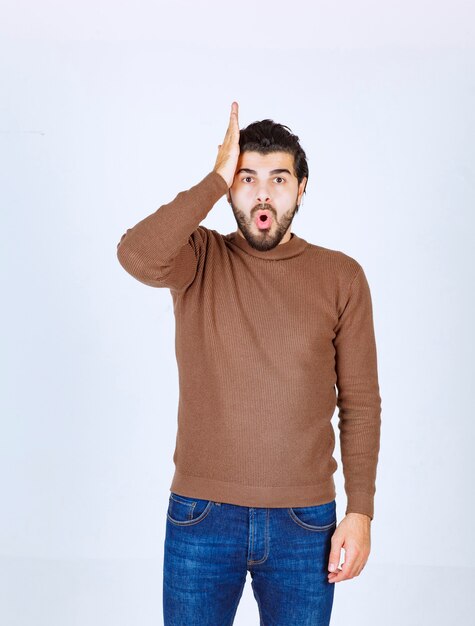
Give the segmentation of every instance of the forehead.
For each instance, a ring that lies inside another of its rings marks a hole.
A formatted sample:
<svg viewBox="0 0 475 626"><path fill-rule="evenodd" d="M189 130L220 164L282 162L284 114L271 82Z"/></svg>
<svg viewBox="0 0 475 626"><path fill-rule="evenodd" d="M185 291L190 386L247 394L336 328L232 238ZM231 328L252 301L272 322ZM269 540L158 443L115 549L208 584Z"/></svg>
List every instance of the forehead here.
<svg viewBox="0 0 475 626"><path fill-rule="evenodd" d="M276 152L263 155L257 152L245 151L240 154L238 161L238 168L249 168L255 170L260 174L265 175L271 170L281 168L285 168L293 173L293 155L286 152Z"/></svg>

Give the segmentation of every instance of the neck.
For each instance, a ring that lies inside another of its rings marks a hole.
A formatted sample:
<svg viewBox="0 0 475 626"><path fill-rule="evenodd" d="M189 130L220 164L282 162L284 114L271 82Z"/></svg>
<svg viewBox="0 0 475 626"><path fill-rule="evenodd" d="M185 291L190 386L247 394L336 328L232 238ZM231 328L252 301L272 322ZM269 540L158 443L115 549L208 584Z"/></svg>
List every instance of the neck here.
<svg viewBox="0 0 475 626"><path fill-rule="evenodd" d="M240 230L238 230L225 236L226 240L251 256L272 260L284 259L293 257L303 252L308 245L308 242L294 233L288 233L288 237L287 241L283 241L272 249L265 251L258 250L251 246Z"/></svg>

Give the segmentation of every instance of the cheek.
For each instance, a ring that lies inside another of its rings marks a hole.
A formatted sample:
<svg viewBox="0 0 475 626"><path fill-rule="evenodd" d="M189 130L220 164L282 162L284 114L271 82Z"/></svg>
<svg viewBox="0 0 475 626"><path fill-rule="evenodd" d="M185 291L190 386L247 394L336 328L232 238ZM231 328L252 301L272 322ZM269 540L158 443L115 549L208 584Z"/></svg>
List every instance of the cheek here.
<svg viewBox="0 0 475 626"><path fill-rule="evenodd" d="M232 199L236 205L240 207L244 210L252 207L254 203L255 199L252 190L248 189L238 188L234 190L231 188Z"/></svg>

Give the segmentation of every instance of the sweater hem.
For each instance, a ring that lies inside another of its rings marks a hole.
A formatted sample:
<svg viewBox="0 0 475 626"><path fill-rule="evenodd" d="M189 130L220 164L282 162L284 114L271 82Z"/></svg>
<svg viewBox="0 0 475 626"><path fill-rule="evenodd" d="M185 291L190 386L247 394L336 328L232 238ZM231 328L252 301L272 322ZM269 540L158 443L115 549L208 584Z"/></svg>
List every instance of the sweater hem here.
<svg viewBox="0 0 475 626"><path fill-rule="evenodd" d="M336 498L335 482L332 476L325 481L313 485L281 486L253 486L215 480L204 477L194 476L175 471L169 491L188 497L249 507L261 507L280 508L312 506L329 503Z"/></svg>

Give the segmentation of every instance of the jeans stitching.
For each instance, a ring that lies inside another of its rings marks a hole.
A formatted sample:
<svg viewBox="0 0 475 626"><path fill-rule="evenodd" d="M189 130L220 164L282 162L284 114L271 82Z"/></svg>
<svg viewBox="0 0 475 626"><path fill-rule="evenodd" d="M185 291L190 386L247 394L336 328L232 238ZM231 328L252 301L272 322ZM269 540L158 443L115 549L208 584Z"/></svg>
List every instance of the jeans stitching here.
<svg viewBox="0 0 475 626"><path fill-rule="evenodd" d="M269 555L269 519L270 513L268 507L266 510L266 514L265 537L265 549L263 558L259 560L248 560L247 565L253 565L260 564L264 563L267 559Z"/></svg>
<svg viewBox="0 0 475 626"><path fill-rule="evenodd" d="M330 524L318 526L308 524L300 520L294 512L292 508L287 508L287 511L291 519L297 524L303 528L313 531L318 532L323 532L330 529L336 525L336 521L331 522Z"/></svg>
<svg viewBox="0 0 475 626"><path fill-rule="evenodd" d="M182 521L174 520L167 511L167 517L169 521L175 525L184 526L189 526L194 525L202 521L209 513L214 502L209 501L206 507L200 515L200 516L193 520Z"/></svg>
<svg viewBox="0 0 475 626"><path fill-rule="evenodd" d="M253 548L253 544L254 524L254 509L251 509L251 525L249 539L248 552L248 556L252 555ZM248 562L249 564L249 560L248 558Z"/></svg>

